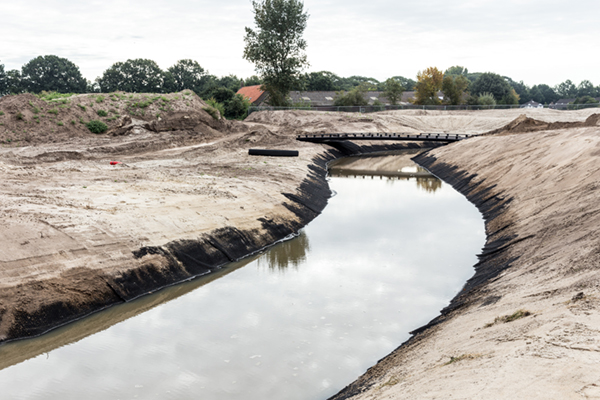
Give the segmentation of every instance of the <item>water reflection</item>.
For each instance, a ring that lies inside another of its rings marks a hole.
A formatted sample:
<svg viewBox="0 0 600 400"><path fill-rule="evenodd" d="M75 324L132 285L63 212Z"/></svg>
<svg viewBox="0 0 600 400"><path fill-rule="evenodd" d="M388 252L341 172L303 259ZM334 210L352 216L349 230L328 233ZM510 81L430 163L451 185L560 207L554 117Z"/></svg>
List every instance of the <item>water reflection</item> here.
<svg viewBox="0 0 600 400"><path fill-rule="evenodd" d="M222 272L223 276L210 282L201 280L170 288L71 325L42 338L0 346L0 360L13 360L0 373L1 397L25 399L110 398L256 400L273 399L299 400L328 398L408 338L408 332L432 319L472 274L472 266L484 240L483 222L476 209L460 195L443 183L434 192L423 190L415 179L360 179L331 177L330 185L337 193L321 216L308 225L300 236L250 260ZM380 160L370 159L370 163L380 170L385 169ZM405 164L405 160L392 159L393 169Z"/></svg>
<svg viewBox="0 0 600 400"><path fill-rule="evenodd" d="M301 231L297 237L293 240L282 242L271 248L261 257L257 261L258 266L261 267L267 266L273 270L285 271L287 268L291 267L295 269L300 265L306 261L307 254L310 250L310 243L308 237L304 231Z"/></svg>

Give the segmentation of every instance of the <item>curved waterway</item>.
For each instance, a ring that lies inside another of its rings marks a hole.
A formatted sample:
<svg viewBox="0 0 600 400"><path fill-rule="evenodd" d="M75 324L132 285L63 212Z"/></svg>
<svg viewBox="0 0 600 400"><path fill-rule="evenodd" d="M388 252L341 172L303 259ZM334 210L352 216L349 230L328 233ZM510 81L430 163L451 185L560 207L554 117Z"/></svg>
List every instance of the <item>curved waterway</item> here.
<svg viewBox="0 0 600 400"><path fill-rule="evenodd" d="M175 399L264 400L327 399L408 338L409 332L434 318L473 273L472 267L485 241L484 224L480 214L462 195L409 162L407 156L396 156L343 159L332 170L330 186L336 193L322 214L301 231L300 236L277 245L262 254L230 265L214 275L178 285L123 305L117 306L56 330L38 338L0 345L0 399Z"/></svg>

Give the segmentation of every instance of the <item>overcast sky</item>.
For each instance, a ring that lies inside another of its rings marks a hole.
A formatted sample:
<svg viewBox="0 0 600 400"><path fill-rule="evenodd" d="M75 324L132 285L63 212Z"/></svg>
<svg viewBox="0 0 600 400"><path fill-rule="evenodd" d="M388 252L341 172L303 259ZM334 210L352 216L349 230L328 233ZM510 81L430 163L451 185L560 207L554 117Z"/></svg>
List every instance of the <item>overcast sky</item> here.
<svg viewBox="0 0 600 400"><path fill-rule="evenodd" d="M362 75L382 80L398 75L415 79L417 72L433 65L442 70L454 65L466 66L471 72L495 72L532 85L543 83L554 85L568 79L578 83L585 78L600 86L600 58L597 45L600 35L600 0L439 0L417 1L393 0L305 0L305 8L310 15L305 33L310 71L328 70L341 76ZM67 58L77 64L85 77L93 80L114 63L132 58L148 58L156 61L165 70L179 59L190 58L196 60L212 74L219 76L231 74L246 78L254 73L253 65L243 59L245 26L254 26L251 0L104 0L100 1L48 0L23 1L3 1L0 26L0 62L8 69L18 69L35 56L51 54Z"/></svg>

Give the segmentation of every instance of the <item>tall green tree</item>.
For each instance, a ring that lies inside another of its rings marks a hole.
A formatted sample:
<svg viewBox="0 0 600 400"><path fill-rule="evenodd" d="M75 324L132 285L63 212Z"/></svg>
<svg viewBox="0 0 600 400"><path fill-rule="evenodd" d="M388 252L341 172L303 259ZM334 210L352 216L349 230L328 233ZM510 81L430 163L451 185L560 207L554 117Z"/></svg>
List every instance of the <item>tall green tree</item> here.
<svg viewBox="0 0 600 400"><path fill-rule="evenodd" d="M339 106L364 106L368 105L368 101L365 96L367 93L367 85L359 85L347 92L343 91L336 92L336 95L334 99L334 105Z"/></svg>
<svg viewBox="0 0 600 400"><path fill-rule="evenodd" d="M125 62L117 62L104 72L102 76L96 80L102 92L104 93L116 91L121 91L137 93L160 93L164 91L164 73L154 61L147 59L130 59Z"/></svg>
<svg viewBox="0 0 600 400"><path fill-rule="evenodd" d="M256 75L253 75L243 80L244 83L243 86L251 86L260 85L262 84L262 80Z"/></svg>
<svg viewBox="0 0 600 400"><path fill-rule="evenodd" d="M425 70L418 73L417 78L417 83L415 87L416 92L415 95L415 104L426 105L436 105L441 103L438 94L442 87L444 74L435 67L430 67Z"/></svg>
<svg viewBox="0 0 600 400"><path fill-rule="evenodd" d="M583 80L577 87L577 95L578 97L582 97L586 96L595 97L599 95L598 90L589 80Z"/></svg>
<svg viewBox="0 0 600 400"><path fill-rule="evenodd" d="M21 71L14 69L6 72L7 78L7 86L8 84L7 93L10 94L18 94L23 93L23 88L21 82Z"/></svg>
<svg viewBox="0 0 600 400"><path fill-rule="evenodd" d="M390 104L395 105L399 103L402 99L402 95L405 89L402 85L398 79L390 78L385 81L384 86L384 90L382 96L389 100Z"/></svg>
<svg viewBox="0 0 600 400"><path fill-rule="evenodd" d="M165 92L178 92L187 89L192 90L198 94L201 90L207 73L200 65L198 62L190 59L183 59L178 61L165 72L164 83Z"/></svg>
<svg viewBox="0 0 600 400"><path fill-rule="evenodd" d="M466 77L469 73L467 68L460 66L452 66L445 71L444 74L445 77L450 75L455 76L464 76Z"/></svg>
<svg viewBox="0 0 600 400"><path fill-rule="evenodd" d="M511 87L504 77L494 73L488 72L480 75L471 86L471 93L477 96L481 96L483 94L491 94L498 104L513 104L512 102L514 98L511 92L512 87ZM510 103L506 103L507 100Z"/></svg>
<svg viewBox="0 0 600 400"><path fill-rule="evenodd" d="M464 98L470 84L467 78L463 75L444 75L442 86L442 90L446 102L452 105L459 105L464 103Z"/></svg>
<svg viewBox="0 0 600 400"><path fill-rule="evenodd" d="M568 80L565 81L557 85L554 89L559 98L573 98L577 97L577 88L572 81L568 79Z"/></svg>
<svg viewBox="0 0 600 400"><path fill-rule="evenodd" d="M416 81L412 79L401 76L393 76L392 78L400 82L400 84L406 89L404 90L410 91L414 90L416 83Z"/></svg>
<svg viewBox="0 0 600 400"><path fill-rule="evenodd" d="M334 82L330 74L328 74L324 71L319 72L312 72L304 76L305 86L304 84L304 89L310 91L332 91L336 90Z"/></svg>
<svg viewBox="0 0 600 400"><path fill-rule="evenodd" d="M21 73L21 87L26 91L34 93L38 93L42 91L55 91L61 93L81 93L86 92L87 82L80 72L78 67L72 62L67 59L52 55L38 56L22 66Z"/></svg>
<svg viewBox="0 0 600 400"><path fill-rule="evenodd" d="M233 91L233 92L237 92L241 87L242 83L242 80L235 75L227 75L229 76L224 76L220 78L216 81L219 86L225 87Z"/></svg>
<svg viewBox="0 0 600 400"><path fill-rule="evenodd" d="M550 103L555 102L561 98L556 94L553 88L546 84L539 84L541 85L536 85L532 87L531 91L532 95L532 99L540 103Z"/></svg>
<svg viewBox="0 0 600 400"><path fill-rule="evenodd" d="M263 80L263 86L268 93L270 105L283 106L288 104L289 92L298 86L301 71L308 66L307 56L304 52L308 43L302 38L309 15L303 9L303 2L298 0L252 0L256 29L246 28L244 58L255 64L255 68Z"/></svg>

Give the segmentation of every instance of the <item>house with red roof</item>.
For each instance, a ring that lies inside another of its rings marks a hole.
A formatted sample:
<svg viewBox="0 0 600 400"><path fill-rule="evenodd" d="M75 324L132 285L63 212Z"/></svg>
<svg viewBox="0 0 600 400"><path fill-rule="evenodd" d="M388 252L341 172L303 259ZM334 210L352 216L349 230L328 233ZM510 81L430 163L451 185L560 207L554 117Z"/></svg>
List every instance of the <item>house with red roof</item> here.
<svg viewBox="0 0 600 400"><path fill-rule="evenodd" d="M253 106L259 106L265 101L267 97L267 93L261 89L261 85L255 85L253 86L246 86L239 89L237 93L243 96L249 100Z"/></svg>

